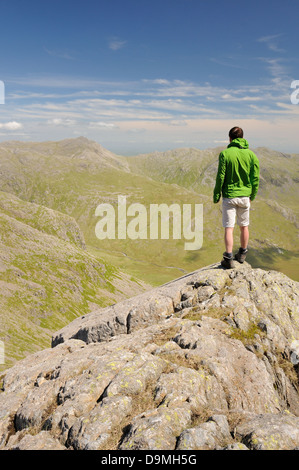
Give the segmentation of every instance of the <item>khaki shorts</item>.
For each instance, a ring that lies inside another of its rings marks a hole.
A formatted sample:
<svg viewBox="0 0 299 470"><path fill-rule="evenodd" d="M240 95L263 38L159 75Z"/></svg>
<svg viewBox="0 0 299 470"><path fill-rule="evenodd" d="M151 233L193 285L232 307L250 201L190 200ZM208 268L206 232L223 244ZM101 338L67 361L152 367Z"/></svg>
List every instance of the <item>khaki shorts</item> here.
<svg viewBox="0 0 299 470"><path fill-rule="evenodd" d="M223 198L222 207L222 219L223 227L227 228L235 226L236 217L237 215L237 224L240 226L248 226L249 224L250 197L238 197L236 198Z"/></svg>

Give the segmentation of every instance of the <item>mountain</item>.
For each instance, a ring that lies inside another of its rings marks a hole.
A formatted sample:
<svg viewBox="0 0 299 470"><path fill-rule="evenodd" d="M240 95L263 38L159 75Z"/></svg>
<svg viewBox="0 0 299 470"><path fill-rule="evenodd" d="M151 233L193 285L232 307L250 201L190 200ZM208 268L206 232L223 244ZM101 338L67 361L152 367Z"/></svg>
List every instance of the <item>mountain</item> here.
<svg viewBox="0 0 299 470"><path fill-rule="evenodd" d="M0 339L5 345L5 367L10 366L16 361L37 350L49 346L52 333L78 316L95 308L108 305L147 288L146 284L135 281L114 267L87 252L84 238L75 220L69 216L37 204L26 202L8 193L0 191ZM4 366L0 365L3 371Z"/></svg>
<svg viewBox="0 0 299 470"><path fill-rule="evenodd" d="M140 174L149 176L155 180L168 183L173 183L206 195L210 195L214 186L219 154L223 148L218 148L202 150L191 148L176 149L164 152L156 152L149 154L139 155L128 159L131 169ZM261 173L259 192L259 197L266 199L274 199L279 203L288 205L289 209L298 210L298 205L296 200L290 192L294 192L297 197L299 192L298 186L299 178L299 154L288 154L264 148L253 149L260 161Z"/></svg>
<svg viewBox="0 0 299 470"><path fill-rule="evenodd" d="M220 148L204 150L192 149L177 149L162 153L125 157L113 154L96 143L83 138L54 142L32 143L10 142L2 143L0 147L0 181L2 190L29 202L36 203L71 216L76 220L84 236L88 252L152 285L159 285L180 275L217 261L223 252L223 231L221 225L221 206L212 204L212 193ZM299 280L298 261L298 155L290 155L262 148L255 150L261 162L261 186L257 198L252 205L250 250L248 260L253 266L280 270L294 279ZM134 240L128 239L98 240L95 234L95 227L98 220L95 215L96 207L102 203L108 203L116 207L120 195L126 196L128 205L132 203L142 203L148 212L152 204L192 204L203 204L204 214L203 247L199 250L185 251L185 239L146 239ZM238 231L236 229L234 246L238 247Z"/></svg>
<svg viewBox="0 0 299 470"><path fill-rule="evenodd" d="M0 448L7 450L170 450L291 450L299 448L299 369L299 306L298 283L278 272L252 268L249 264L236 264L234 269L224 270L216 263L120 302L81 316L55 333L52 338L52 347L28 356L3 373L1 378L0 405Z"/></svg>

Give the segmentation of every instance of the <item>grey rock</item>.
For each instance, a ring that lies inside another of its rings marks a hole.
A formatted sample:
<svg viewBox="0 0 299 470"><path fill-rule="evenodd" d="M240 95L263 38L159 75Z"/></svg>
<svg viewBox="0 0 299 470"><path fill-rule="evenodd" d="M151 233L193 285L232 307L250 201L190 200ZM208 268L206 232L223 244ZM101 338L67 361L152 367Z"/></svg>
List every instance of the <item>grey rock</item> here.
<svg viewBox="0 0 299 470"><path fill-rule="evenodd" d="M238 305L233 311L233 320L237 328L244 331L248 331L248 330L250 326L250 317L247 310L243 305Z"/></svg>
<svg viewBox="0 0 299 470"><path fill-rule="evenodd" d="M298 447L298 423L299 415L297 354L299 337L298 284L279 273L253 269L245 263L228 272L214 265L196 271L143 294L79 318L53 335L52 347L29 356L3 373L0 394L0 449L78 449L82 450L117 449L125 450L134 449L223 449L227 450L268 449L294 449Z"/></svg>
<svg viewBox="0 0 299 470"><path fill-rule="evenodd" d="M228 337L229 328L224 322L211 318L202 317L201 322L191 326L187 324L183 326L180 333L174 338L182 348L189 349L187 356L189 360L193 360L195 363L202 364L211 376L216 377L217 381L225 391L226 401L230 408L248 409L257 413L268 412L275 412L279 411L278 397L274 388L272 379L269 375L263 362L245 348L241 341L233 339ZM263 383L263 390L261 390L260 383Z"/></svg>
<svg viewBox="0 0 299 470"><path fill-rule="evenodd" d="M182 430L190 425L191 421L191 412L188 407L170 408L163 406L147 412L134 418L132 422L128 433L122 443L120 447L121 450L137 450L141 449L164 450L170 450L175 448L177 436L179 435Z"/></svg>
<svg viewBox="0 0 299 470"><path fill-rule="evenodd" d="M217 408L227 410L227 403L225 398L225 394L221 386L215 378L207 373L203 367L196 370L184 367L178 367L174 372L166 374L162 374L157 382L154 399L157 405L162 405L170 407L176 407L183 406L187 403L193 414L199 413L203 407L212 408Z"/></svg>
<svg viewBox="0 0 299 470"><path fill-rule="evenodd" d="M299 364L299 340L295 340L291 343L290 348L290 353L289 351L290 356L290 359L292 363L292 364L297 365Z"/></svg>
<svg viewBox="0 0 299 470"><path fill-rule="evenodd" d="M211 450L215 449L216 445L215 434L216 436L216 424L211 422L209 423L204 423L201 425L190 429L184 430L182 434L179 436L178 443L176 449L179 450Z"/></svg>
<svg viewBox="0 0 299 470"><path fill-rule="evenodd" d="M148 384L148 383L157 381L160 376L167 366L166 362L158 357L155 357L149 354L141 354L134 357L133 361L128 362L121 370L111 381L105 391L105 396L109 397L123 394L132 396L140 394L144 392Z"/></svg>
<svg viewBox="0 0 299 470"><path fill-rule="evenodd" d="M199 303L204 302L211 298L215 293L215 291L213 287L211 286L204 286L198 289L197 299Z"/></svg>
<svg viewBox="0 0 299 470"><path fill-rule="evenodd" d="M240 451L238 450L245 451L249 451L248 447L241 443L232 443L234 444L230 444L222 449L218 449L221 450L225 450Z"/></svg>
<svg viewBox="0 0 299 470"><path fill-rule="evenodd" d="M14 435L15 439L11 439L9 443L6 448L6 450L18 450L20 451L25 450L38 451L42 450L47 451L57 451L68 450L62 445L61 445L59 441L52 436L46 431L41 431L38 435L33 435L27 434L21 437L21 433L15 436ZM18 442L16 438L19 438Z"/></svg>
<svg viewBox="0 0 299 470"><path fill-rule="evenodd" d="M104 398L100 404L96 405L88 415L83 416L73 424L70 430L67 443L77 450L99 450L109 439L111 430L117 426L119 422L131 413L132 409L132 398L127 396L114 396L110 398Z"/></svg>
<svg viewBox="0 0 299 470"><path fill-rule="evenodd" d="M229 430L229 428L226 416L222 415L213 415L208 421L190 429L184 430L179 437L176 449L179 450L213 450L222 443L232 440Z"/></svg>
<svg viewBox="0 0 299 470"><path fill-rule="evenodd" d="M244 424L237 427L236 432L236 437L252 450L291 450L299 446L299 418L288 414L281 414L271 415L268 414L255 416Z"/></svg>
<svg viewBox="0 0 299 470"><path fill-rule="evenodd" d="M218 438L221 439L230 439L231 437L230 430L227 418L225 415L214 415L208 420L215 422L217 426L217 430Z"/></svg>

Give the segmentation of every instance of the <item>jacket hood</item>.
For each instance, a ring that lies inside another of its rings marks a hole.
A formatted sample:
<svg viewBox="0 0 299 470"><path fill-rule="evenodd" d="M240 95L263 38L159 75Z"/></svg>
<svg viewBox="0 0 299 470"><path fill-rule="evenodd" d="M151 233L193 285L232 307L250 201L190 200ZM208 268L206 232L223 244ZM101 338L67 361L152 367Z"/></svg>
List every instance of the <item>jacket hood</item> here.
<svg viewBox="0 0 299 470"><path fill-rule="evenodd" d="M243 149L248 149L249 147L248 141L246 139L242 138L236 138L238 139L234 139L228 146L228 148L233 147L237 147Z"/></svg>

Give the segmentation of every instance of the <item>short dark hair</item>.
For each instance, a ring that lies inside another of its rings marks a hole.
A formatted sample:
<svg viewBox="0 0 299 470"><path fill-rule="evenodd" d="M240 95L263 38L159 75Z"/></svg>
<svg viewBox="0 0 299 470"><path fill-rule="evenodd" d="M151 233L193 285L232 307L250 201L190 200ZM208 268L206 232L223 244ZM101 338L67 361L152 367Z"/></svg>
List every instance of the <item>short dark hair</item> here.
<svg viewBox="0 0 299 470"><path fill-rule="evenodd" d="M243 130L239 127L233 127L229 132L229 137L233 140L239 138L243 138Z"/></svg>

